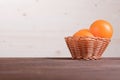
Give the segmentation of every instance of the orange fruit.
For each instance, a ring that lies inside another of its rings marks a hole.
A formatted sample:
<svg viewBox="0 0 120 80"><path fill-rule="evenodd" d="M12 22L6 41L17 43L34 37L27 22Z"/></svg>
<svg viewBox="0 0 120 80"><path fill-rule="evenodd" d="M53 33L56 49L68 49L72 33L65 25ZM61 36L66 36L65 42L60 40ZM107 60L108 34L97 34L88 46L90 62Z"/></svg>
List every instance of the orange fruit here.
<svg viewBox="0 0 120 80"><path fill-rule="evenodd" d="M113 31L112 25L108 22L104 20L95 20L97 21L93 22L89 29L92 34L96 37L107 38L111 38L112 37Z"/></svg>
<svg viewBox="0 0 120 80"><path fill-rule="evenodd" d="M91 32L87 29L82 29L80 30L73 35L73 37L85 37L86 36L90 37L94 37L92 33L89 33Z"/></svg>

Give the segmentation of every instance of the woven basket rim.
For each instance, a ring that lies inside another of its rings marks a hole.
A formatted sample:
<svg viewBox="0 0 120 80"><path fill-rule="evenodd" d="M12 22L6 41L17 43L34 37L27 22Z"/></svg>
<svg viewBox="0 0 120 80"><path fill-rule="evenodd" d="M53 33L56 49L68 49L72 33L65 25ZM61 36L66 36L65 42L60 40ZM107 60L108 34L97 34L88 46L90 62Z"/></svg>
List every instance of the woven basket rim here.
<svg viewBox="0 0 120 80"><path fill-rule="evenodd" d="M75 37L79 39L80 38L85 38L92 39L105 40L109 40L110 41L112 39L108 38L95 37L83 36L79 36L81 37ZM69 38L75 39L76 38L72 36L69 36L65 37L66 38L64 39Z"/></svg>

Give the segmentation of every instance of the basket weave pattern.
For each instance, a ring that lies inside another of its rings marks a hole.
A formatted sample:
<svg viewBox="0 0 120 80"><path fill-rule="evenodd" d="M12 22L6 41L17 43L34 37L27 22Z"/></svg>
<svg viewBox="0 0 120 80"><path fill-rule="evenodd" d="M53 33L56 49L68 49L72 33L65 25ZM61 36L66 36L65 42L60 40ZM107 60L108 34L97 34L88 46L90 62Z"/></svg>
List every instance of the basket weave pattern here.
<svg viewBox="0 0 120 80"><path fill-rule="evenodd" d="M89 60L96 59L100 59L103 53L108 45L110 41L110 39L104 38L90 37L80 37L77 39L74 38L70 36L69 37L65 37L65 40L68 47L72 56L72 59L82 59Z"/></svg>

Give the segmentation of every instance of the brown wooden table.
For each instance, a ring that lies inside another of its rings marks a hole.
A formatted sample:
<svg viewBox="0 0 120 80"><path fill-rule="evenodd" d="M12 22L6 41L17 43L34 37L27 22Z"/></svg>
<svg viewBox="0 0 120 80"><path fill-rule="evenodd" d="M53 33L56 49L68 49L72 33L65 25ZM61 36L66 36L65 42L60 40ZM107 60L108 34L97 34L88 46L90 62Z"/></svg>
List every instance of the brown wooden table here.
<svg viewBox="0 0 120 80"><path fill-rule="evenodd" d="M100 60L87 61L83 60L73 60L69 58L34 58L0 58L0 80L120 80L120 58L104 58Z"/></svg>

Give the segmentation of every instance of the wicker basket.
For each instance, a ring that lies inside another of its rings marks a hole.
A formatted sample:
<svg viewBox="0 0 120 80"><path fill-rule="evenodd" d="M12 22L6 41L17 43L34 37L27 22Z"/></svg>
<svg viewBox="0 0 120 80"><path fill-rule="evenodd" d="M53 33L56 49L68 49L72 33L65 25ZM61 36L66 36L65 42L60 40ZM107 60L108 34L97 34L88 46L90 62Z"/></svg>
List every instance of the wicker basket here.
<svg viewBox="0 0 120 80"><path fill-rule="evenodd" d="M80 37L77 39L74 38L70 36L69 37L65 37L65 40L68 47L72 56L72 59L78 59L93 60L100 59L103 53L108 45L110 41L110 39L105 38L91 37Z"/></svg>

